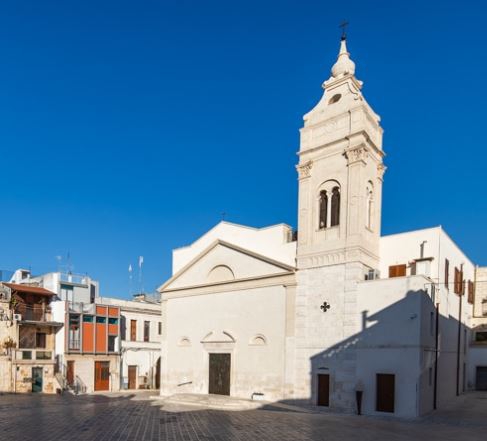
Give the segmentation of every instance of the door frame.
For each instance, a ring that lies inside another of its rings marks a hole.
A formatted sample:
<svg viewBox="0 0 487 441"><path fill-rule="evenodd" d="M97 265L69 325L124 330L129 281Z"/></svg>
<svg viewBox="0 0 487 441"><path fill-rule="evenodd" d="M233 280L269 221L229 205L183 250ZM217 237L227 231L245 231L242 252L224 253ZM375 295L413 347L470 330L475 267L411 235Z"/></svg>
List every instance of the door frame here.
<svg viewBox="0 0 487 441"><path fill-rule="evenodd" d="M487 390L487 388L483 388L481 389L479 388L480 384L479 379L479 371L481 370L485 370L487 371L487 366L483 366L483 365L481 366L476 366L475 373L475 390L482 391L483 391ZM487 373L485 374L487 377Z"/></svg>
<svg viewBox="0 0 487 441"><path fill-rule="evenodd" d="M94 385L93 390L96 391L110 391L111 382L110 375L110 361L104 360L98 360L100 361L95 360L94 365ZM96 378L97 370L97 364L104 364L108 365L108 381L107 388L105 389L97 389L97 376Z"/></svg>
<svg viewBox="0 0 487 441"><path fill-rule="evenodd" d="M316 405L322 407L330 407L331 383L331 377L330 373L318 373L316 379ZM327 377L328 379L328 391L327 404L319 404L320 400L320 377Z"/></svg>
<svg viewBox="0 0 487 441"><path fill-rule="evenodd" d="M137 382L138 384L137 378L138 366L136 365L128 365L127 368L128 379L128 383L127 386L129 390L136 390L137 388ZM134 368L135 372L134 383L135 383L133 388L130 388L130 374L131 368Z"/></svg>
<svg viewBox="0 0 487 441"><path fill-rule="evenodd" d="M31 370L32 380L32 387L31 391L34 393L41 393L43 392L44 380L43 382L44 376L43 375L44 371L43 367L36 366L32 366ZM34 371L40 372L40 377L41 381L40 382L40 390L34 390L35 378L36 378L34 375Z"/></svg>
<svg viewBox="0 0 487 441"><path fill-rule="evenodd" d="M233 365L234 363L233 356L232 352L223 350L219 351L212 351L208 352L207 363L207 378L208 384L207 388L209 395L210 393L210 361L211 355L228 355L230 360L229 373L228 395L221 394L224 396L231 396L232 389L233 383L232 378L233 380Z"/></svg>
<svg viewBox="0 0 487 441"><path fill-rule="evenodd" d="M397 376L395 373L379 372L381 373L376 373L376 377L375 382L376 380L375 391L376 391L375 395L375 411L382 413L396 413L396 392ZM388 376L393 377L393 395L392 410L379 410L379 376Z"/></svg>
<svg viewBox="0 0 487 441"><path fill-rule="evenodd" d="M66 381L68 385L68 386L72 386L74 384L75 376L75 361L73 360L67 360L66 363ZM70 366L72 366L72 380L70 383L70 376L69 374L70 370Z"/></svg>

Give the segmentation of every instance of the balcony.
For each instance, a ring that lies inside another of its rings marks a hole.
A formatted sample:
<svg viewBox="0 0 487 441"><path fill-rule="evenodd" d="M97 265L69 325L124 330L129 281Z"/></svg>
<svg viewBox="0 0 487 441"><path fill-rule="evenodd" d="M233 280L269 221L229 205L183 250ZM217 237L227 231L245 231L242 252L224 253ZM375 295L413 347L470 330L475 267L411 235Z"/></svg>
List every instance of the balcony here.
<svg viewBox="0 0 487 441"><path fill-rule="evenodd" d="M23 321L48 322L51 318L51 310L49 307L43 308L42 306L32 305L34 306L24 305L18 305L15 311L16 314L20 314L21 318L20 320Z"/></svg>
<svg viewBox="0 0 487 441"><path fill-rule="evenodd" d="M95 311L96 305L94 304L83 303L75 302L69 302L69 312L76 313L81 313L95 315Z"/></svg>
<svg viewBox="0 0 487 441"><path fill-rule="evenodd" d="M28 362L31 361L54 362L54 351L43 349L16 349L15 359L18 361Z"/></svg>

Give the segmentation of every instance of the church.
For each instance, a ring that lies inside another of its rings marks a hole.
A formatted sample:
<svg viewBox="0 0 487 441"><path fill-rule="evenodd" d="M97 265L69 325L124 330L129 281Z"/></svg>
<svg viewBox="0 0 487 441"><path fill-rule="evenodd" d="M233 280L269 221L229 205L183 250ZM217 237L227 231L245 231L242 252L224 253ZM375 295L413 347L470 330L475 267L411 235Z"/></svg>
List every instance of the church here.
<svg viewBox="0 0 487 441"><path fill-rule="evenodd" d="M381 237L381 197L385 170L380 117L366 102L344 36L331 75L323 84L324 93L315 107L304 116L297 168L298 189L298 232L284 224L255 228L223 221L191 244L173 251L173 276L159 287L162 300L162 332L161 395L183 393L214 394L329 408L341 412L416 417L444 405L465 391L483 384L487 367L487 346L476 352L474 365L468 362L476 327L484 330L483 302L475 294L476 267L440 226Z"/></svg>

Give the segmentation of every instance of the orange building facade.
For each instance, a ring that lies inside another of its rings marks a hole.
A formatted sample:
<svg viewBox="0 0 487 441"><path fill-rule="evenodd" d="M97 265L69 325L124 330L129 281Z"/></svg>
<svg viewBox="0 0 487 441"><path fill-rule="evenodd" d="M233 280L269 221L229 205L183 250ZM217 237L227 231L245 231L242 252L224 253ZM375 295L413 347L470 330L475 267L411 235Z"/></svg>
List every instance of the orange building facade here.
<svg viewBox="0 0 487 441"><path fill-rule="evenodd" d="M105 391L116 391L120 389L120 307L111 306L94 303L89 304L66 302L66 317L64 359L66 383L69 387L80 392Z"/></svg>

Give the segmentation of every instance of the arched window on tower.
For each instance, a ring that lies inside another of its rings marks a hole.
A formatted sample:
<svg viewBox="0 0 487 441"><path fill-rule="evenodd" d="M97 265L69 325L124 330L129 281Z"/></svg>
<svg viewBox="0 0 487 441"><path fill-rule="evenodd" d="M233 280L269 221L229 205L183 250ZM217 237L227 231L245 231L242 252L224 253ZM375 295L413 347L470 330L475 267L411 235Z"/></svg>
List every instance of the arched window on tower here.
<svg viewBox="0 0 487 441"><path fill-rule="evenodd" d="M366 189L366 225L368 229L372 230L373 228L373 216L374 208L373 210L374 203L373 186L372 182L369 181L369 182Z"/></svg>
<svg viewBox="0 0 487 441"><path fill-rule="evenodd" d="M319 212L319 229L323 229L327 227L327 222L328 202L328 198L327 191L323 189L320 193Z"/></svg>
<svg viewBox="0 0 487 441"><path fill-rule="evenodd" d="M338 186L334 186L332 190L331 203L331 214L330 225L331 227L340 225L339 224L340 218L340 189Z"/></svg>

